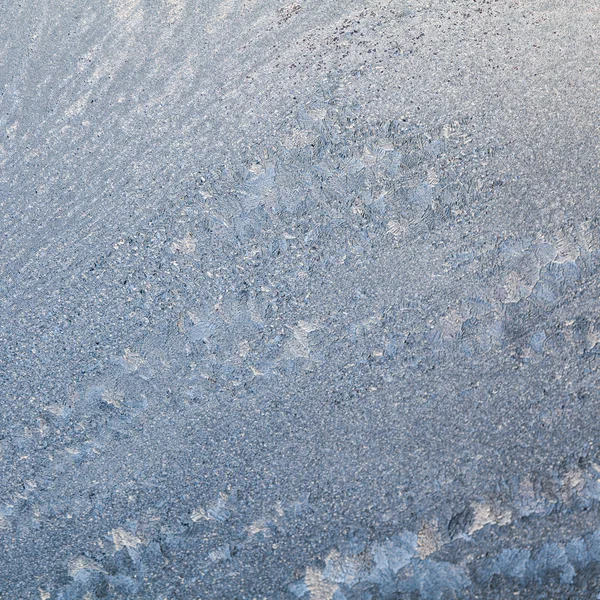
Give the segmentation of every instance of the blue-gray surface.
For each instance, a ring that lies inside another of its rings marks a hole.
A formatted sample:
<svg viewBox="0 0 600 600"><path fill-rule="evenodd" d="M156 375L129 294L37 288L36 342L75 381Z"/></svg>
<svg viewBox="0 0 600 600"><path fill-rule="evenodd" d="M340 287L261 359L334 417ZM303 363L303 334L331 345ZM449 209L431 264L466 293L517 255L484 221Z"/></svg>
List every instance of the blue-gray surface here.
<svg viewBox="0 0 600 600"><path fill-rule="evenodd" d="M190 599L361 600L480 598L596 598L600 592L600 459L599 434L600 288L600 6L591 0L181 0L0 0L0 597L4 600Z"/></svg>

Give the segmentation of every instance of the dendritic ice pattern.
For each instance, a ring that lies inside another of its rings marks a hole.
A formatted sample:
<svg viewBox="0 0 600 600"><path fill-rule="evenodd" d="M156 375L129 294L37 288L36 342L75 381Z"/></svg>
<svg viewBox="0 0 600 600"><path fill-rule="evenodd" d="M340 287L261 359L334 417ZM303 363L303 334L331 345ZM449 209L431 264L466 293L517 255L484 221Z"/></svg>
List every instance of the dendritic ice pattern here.
<svg viewBox="0 0 600 600"><path fill-rule="evenodd" d="M42 0L36 4L5 0L0 30L0 598L4 600L197 600L423 600L533 598L600 598L600 129L600 9L594 2L451 0L285 0Z"/></svg>

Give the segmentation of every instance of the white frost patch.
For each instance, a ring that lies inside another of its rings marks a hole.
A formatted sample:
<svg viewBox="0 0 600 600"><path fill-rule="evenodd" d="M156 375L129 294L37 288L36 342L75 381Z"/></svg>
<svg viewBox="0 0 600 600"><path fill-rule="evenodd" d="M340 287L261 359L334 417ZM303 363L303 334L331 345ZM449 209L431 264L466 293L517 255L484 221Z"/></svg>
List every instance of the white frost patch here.
<svg viewBox="0 0 600 600"><path fill-rule="evenodd" d="M553 242L552 244L556 252L556 256L553 262L559 264L563 264L569 262L574 262L580 255L580 250L576 242L561 231L559 231L554 236Z"/></svg>
<svg viewBox="0 0 600 600"><path fill-rule="evenodd" d="M300 599L308 591L310 595L310 600L341 600L345 597L340 585L351 589L361 582L371 582L379 584L383 582L391 582L400 570L409 565L416 556L417 544L417 536L412 533L406 532L401 535L373 546L369 554L351 555L342 555L337 549L333 549L325 560L325 567L322 571L313 567L307 568L304 580L290 586L290 591Z"/></svg>
<svg viewBox="0 0 600 600"><path fill-rule="evenodd" d="M309 131L303 130L296 130L284 139L283 145L286 149L291 150L295 148L303 148L313 143L318 139L316 134Z"/></svg>
<svg viewBox="0 0 600 600"><path fill-rule="evenodd" d="M310 600L334 600L334 595L339 589L337 584L326 581L322 573L318 569L312 568L307 568L304 580L304 582L310 593Z"/></svg>
<svg viewBox="0 0 600 600"><path fill-rule="evenodd" d="M260 519L253 522L247 529L249 536L253 537L259 534L263 534L266 537L270 536L270 532L267 521L264 519Z"/></svg>
<svg viewBox="0 0 600 600"><path fill-rule="evenodd" d="M387 232L391 235L395 237L399 237L405 234L407 230L408 226L408 222L404 219L395 219L389 221L387 225Z"/></svg>
<svg viewBox="0 0 600 600"><path fill-rule="evenodd" d="M115 546L115 550L118 551L124 548L135 548L140 545L144 544L143 539L122 528L116 528L110 532L113 542Z"/></svg>
<svg viewBox="0 0 600 600"><path fill-rule="evenodd" d="M176 24L181 21L185 11L186 5L185 0L165 0L168 8L168 18L169 24Z"/></svg>
<svg viewBox="0 0 600 600"><path fill-rule="evenodd" d="M441 330L443 339L448 340L457 337L461 330L464 320L457 310L454 309L450 311L440 319L440 330Z"/></svg>
<svg viewBox="0 0 600 600"><path fill-rule="evenodd" d="M309 334L317 330L318 329L318 325L305 321L301 321L294 327L290 327L294 336L288 341L286 348L286 354L292 358L309 358L310 354L310 349Z"/></svg>
<svg viewBox="0 0 600 600"><path fill-rule="evenodd" d="M144 360L140 354L128 348L126 348L122 360L123 365L126 370L130 372L135 372L144 364Z"/></svg>
<svg viewBox="0 0 600 600"><path fill-rule="evenodd" d="M562 493L563 499L566 499L574 494L580 494L584 489L586 483L584 473L581 469L572 469L567 472L562 481Z"/></svg>
<svg viewBox="0 0 600 600"><path fill-rule="evenodd" d="M124 394L120 391L116 390L113 388L105 388L102 392L101 396L103 401L111 405L116 407L120 407L123 403L125 398Z"/></svg>
<svg viewBox="0 0 600 600"><path fill-rule="evenodd" d="M221 0L215 15L207 24L205 28L205 31L210 34L215 33L219 26L221 22L227 20L230 16L234 10L236 4L234 0Z"/></svg>
<svg viewBox="0 0 600 600"><path fill-rule="evenodd" d="M502 301L505 303L515 303L530 296L533 289L533 285L527 282L527 280L516 272L512 271L506 277L503 287L503 297Z"/></svg>
<svg viewBox="0 0 600 600"><path fill-rule="evenodd" d="M229 517L230 513L227 507L228 496L226 494L222 493L216 501L205 508L203 507L199 507L194 510L190 517L193 522L199 522L203 520L209 520L224 521Z"/></svg>
<svg viewBox="0 0 600 600"><path fill-rule="evenodd" d="M600 342L600 330L593 326L589 330L586 336L586 348L588 351L594 349Z"/></svg>
<svg viewBox="0 0 600 600"><path fill-rule="evenodd" d="M113 0L109 3L113 6L115 15L120 21L126 21L131 18L140 7L141 5L141 0Z"/></svg>
<svg viewBox="0 0 600 600"><path fill-rule="evenodd" d="M471 505L474 512L474 518L468 532L470 536L487 525L506 525L510 523L512 519L512 512L509 510L498 510L486 503L476 503Z"/></svg>
<svg viewBox="0 0 600 600"><path fill-rule="evenodd" d="M186 255L194 253L196 250L196 242L194 238L189 234L181 239L172 242L171 247L172 252Z"/></svg>
<svg viewBox="0 0 600 600"><path fill-rule="evenodd" d="M335 549L330 552L326 559L326 566L323 572L323 577L329 581L335 583L344 584L350 587L356 583L361 573L361 564L355 558L347 556L343 556Z"/></svg>
<svg viewBox="0 0 600 600"><path fill-rule="evenodd" d="M440 549L443 544L437 521L425 522L419 531L417 539L417 552L420 558L424 559Z"/></svg>
<svg viewBox="0 0 600 600"><path fill-rule="evenodd" d="M64 114L65 118L71 118L80 114L83 112L91 97L93 90L91 90L86 93L80 96L76 101L72 103L70 107L65 110Z"/></svg>
<svg viewBox="0 0 600 600"><path fill-rule="evenodd" d="M429 186L433 188L434 187L436 187L439 183L439 176L435 169L430 168L427 172L427 181Z"/></svg>
<svg viewBox="0 0 600 600"><path fill-rule="evenodd" d="M69 576L74 578L77 577L80 572L85 571L96 571L104 573L107 572L97 562L85 556L77 557L70 562L68 566L68 572Z"/></svg>

